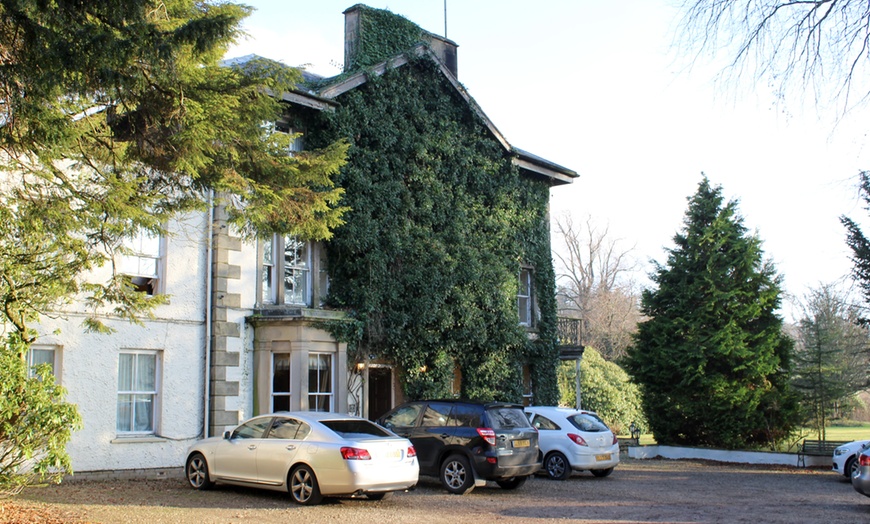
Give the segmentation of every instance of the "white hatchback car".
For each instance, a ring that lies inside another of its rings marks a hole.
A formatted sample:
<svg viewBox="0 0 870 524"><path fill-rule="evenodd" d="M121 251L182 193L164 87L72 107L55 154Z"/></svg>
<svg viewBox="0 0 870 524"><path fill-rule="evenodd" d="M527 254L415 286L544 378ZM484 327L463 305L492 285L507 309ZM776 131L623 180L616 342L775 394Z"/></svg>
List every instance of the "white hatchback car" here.
<svg viewBox="0 0 870 524"><path fill-rule="evenodd" d="M553 407L531 406L524 409L532 424L539 432L539 446L543 456L543 469L550 478L561 480L568 478L572 472L588 470L597 477L607 477L619 462L619 449L617 437L594 412L565 408Z"/></svg>
<svg viewBox="0 0 870 524"><path fill-rule="evenodd" d="M862 451L870 447L870 440L858 440L840 446L835 449L833 455L833 462L832 471L840 473L849 478L854 475L858 468L858 458Z"/></svg>
<svg viewBox="0 0 870 524"><path fill-rule="evenodd" d="M366 495L369 499L380 500L389 492L409 489L417 484L419 472L415 449L407 439L398 436L366 419L334 413L294 412L280 412L252 418L220 437L213 437L197 442L189 449L185 469L188 482L194 489L208 489L216 482L289 492L294 502L307 505L319 503L324 496Z"/></svg>

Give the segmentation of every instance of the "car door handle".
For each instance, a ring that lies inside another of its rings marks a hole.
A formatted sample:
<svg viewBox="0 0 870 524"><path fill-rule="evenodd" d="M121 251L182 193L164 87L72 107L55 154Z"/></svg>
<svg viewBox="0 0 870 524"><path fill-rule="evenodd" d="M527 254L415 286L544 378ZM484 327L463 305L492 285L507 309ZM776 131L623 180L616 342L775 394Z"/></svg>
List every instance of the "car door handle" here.
<svg viewBox="0 0 870 524"><path fill-rule="evenodd" d="M254 444L252 444L248 446L248 449L250 450L254 450L258 447Z"/></svg>
<svg viewBox="0 0 870 524"><path fill-rule="evenodd" d="M289 444L284 448L288 450L288 451L292 451L296 449L296 446L291 444Z"/></svg>
<svg viewBox="0 0 870 524"><path fill-rule="evenodd" d="M449 437L449 434L445 433L440 434L441 438L446 439Z"/></svg>

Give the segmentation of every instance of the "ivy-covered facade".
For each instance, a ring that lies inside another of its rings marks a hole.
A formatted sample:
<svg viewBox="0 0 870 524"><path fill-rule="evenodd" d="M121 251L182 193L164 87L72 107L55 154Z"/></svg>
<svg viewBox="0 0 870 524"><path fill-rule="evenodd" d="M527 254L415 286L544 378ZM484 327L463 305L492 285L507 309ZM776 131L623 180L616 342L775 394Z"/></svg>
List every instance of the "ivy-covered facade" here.
<svg viewBox="0 0 870 524"><path fill-rule="evenodd" d="M548 204L550 187L572 182L575 172L512 147L456 80L456 45L390 12L357 4L346 11L345 72L332 79L313 79L299 92L287 94L289 128L303 133L305 148L321 148L342 138L350 142L348 161L334 181L345 190L343 204L351 208L331 240L323 246L329 279L324 308L346 312L347 318L320 326L347 346L348 388L361 414L373 417L406 398L460 397L554 405L558 400L556 372L558 358L554 272L550 252Z"/></svg>
<svg viewBox="0 0 870 524"><path fill-rule="evenodd" d="M277 125L278 131L302 132L294 151L348 143L347 162L333 178L343 191L344 223L325 244L262 231L252 236L234 226L221 194L209 195L207 208L193 209L168 221L163 235L143 234L128 240L113 266L136 282L140 293L167 298L139 325L113 314L103 319L114 335L82 332L80 321L91 313L88 302L72 301L57 315L42 317L29 363L45 362L79 409L85 426L66 445L75 473L111 471L155 471L182 466L189 444L205 436L219 435L251 416L278 410L320 410L353 413L373 418L406 398L459 396L550 404L558 402L556 314L547 211L550 187L572 182L575 172L512 147L456 80L456 45L388 12L358 5L346 10L348 70L331 80L305 75L309 85L281 94L288 117ZM94 281L107 281L112 270L108 265L94 269Z"/></svg>

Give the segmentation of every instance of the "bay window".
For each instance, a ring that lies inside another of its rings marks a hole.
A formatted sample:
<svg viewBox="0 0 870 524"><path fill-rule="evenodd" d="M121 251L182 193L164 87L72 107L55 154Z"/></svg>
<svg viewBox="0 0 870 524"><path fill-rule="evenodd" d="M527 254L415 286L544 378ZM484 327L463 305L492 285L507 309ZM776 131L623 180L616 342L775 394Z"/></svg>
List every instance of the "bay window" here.
<svg viewBox="0 0 870 524"><path fill-rule="evenodd" d="M291 380L290 376L291 366L291 353L274 353L272 356L272 405L271 412L284 411L290 411L291 389Z"/></svg>
<svg viewBox="0 0 870 524"><path fill-rule="evenodd" d="M326 272L325 252L319 243L303 241L291 236L271 235L261 239L260 290L260 303L264 305L286 305L315 307L321 305L328 287Z"/></svg>
<svg viewBox="0 0 870 524"><path fill-rule="evenodd" d="M309 356L309 411L321 411L325 412L332 411L333 399L332 354L312 353Z"/></svg>

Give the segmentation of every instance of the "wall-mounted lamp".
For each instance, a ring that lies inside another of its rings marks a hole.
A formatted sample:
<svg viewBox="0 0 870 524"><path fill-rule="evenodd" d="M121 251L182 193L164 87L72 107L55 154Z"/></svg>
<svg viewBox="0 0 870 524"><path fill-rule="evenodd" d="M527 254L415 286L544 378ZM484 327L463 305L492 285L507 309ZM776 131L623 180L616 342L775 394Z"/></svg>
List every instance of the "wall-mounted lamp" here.
<svg viewBox="0 0 870 524"><path fill-rule="evenodd" d="M360 362L356 364L357 369L360 371L361 371L365 368L365 364L364 362Z"/></svg>

